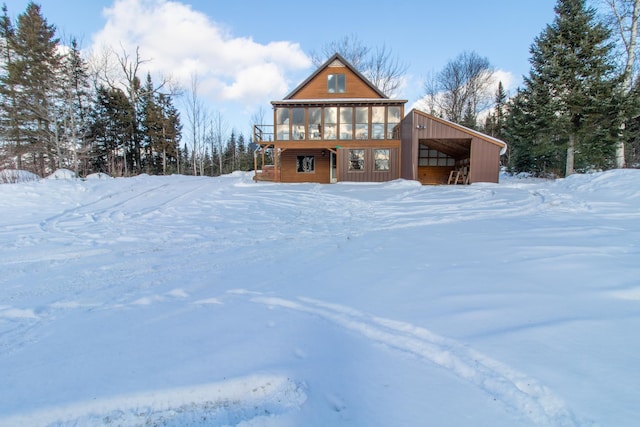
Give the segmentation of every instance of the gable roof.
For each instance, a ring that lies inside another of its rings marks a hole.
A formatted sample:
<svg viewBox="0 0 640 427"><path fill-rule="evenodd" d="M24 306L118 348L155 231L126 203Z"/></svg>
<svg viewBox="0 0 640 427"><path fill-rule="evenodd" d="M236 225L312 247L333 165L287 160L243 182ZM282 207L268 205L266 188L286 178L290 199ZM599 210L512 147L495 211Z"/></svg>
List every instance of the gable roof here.
<svg viewBox="0 0 640 427"><path fill-rule="evenodd" d="M387 99L388 97L378 88L365 77L352 65L338 53L336 53L331 57L306 79L301 83L292 91L284 97L284 101L290 99L304 87L320 73L336 61L338 61L347 68L355 75L364 82L382 98Z"/></svg>
<svg viewBox="0 0 640 427"><path fill-rule="evenodd" d="M453 128L468 135L485 141L498 146L501 148L500 155L504 154L507 149L507 143L499 139L475 130L466 127L448 120L441 118L435 116L422 111L418 109L414 108L409 114L417 114L449 127Z"/></svg>

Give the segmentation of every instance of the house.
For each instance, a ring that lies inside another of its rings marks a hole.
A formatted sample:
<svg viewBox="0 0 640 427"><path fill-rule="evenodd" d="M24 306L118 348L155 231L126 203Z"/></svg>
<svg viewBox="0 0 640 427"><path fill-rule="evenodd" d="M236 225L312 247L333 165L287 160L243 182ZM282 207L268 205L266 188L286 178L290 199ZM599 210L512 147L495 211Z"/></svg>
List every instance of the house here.
<svg viewBox="0 0 640 427"><path fill-rule="evenodd" d="M497 182L500 150L507 146L504 142L485 136L477 132L414 110L405 118L404 109L407 100L390 99L370 82L339 54L335 54L282 100L273 101L273 125L254 125L254 142L259 146L255 158L255 180L266 180L280 182L303 182L332 183L340 181L381 182L402 178L418 180L426 184L444 183ZM491 165L475 164L476 160L488 161Z"/></svg>

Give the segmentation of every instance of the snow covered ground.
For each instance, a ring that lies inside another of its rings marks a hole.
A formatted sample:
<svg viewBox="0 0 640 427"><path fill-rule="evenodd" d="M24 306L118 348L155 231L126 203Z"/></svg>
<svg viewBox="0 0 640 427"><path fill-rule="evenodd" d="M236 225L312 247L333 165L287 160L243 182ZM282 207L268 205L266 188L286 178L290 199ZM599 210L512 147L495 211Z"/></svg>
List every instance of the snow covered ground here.
<svg viewBox="0 0 640 427"><path fill-rule="evenodd" d="M502 183L433 187L402 180L381 184L291 185L252 182L250 173L216 178L175 176L116 179L50 179L0 185L0 426L40 425L287 426L636 426L640 412L640 170L622 170L549 181L502 178Z"/></svg>

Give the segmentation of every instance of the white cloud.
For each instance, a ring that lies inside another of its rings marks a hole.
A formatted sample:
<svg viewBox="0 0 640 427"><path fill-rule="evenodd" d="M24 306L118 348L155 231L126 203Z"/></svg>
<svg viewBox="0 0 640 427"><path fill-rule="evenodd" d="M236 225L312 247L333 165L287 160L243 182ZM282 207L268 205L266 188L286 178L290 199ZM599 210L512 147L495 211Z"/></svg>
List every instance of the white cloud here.
<svg viewBox="0 0 640 427"><path fill-rule="evenodd" d="M485 92L485 97L491 100L492 104L500 81L501 82L508 98L515 91L517 82L513 73L505 70L496 70L491 77L491 80ZM429 104L430 104L427 96L423 96L416 101L411 105L410 109L415 108L426 112L430 112ZM493 105L491 107L482 111L478 115L478 121L480 122L484 120L487 114L488 114L492 111ZM437 93L436 98L442 95Z"/></svg>
<svg viewBox="0 0 640 427"><path fill-rule="evenodd" d="M103 13L107 21L104 27L92 37L93 47L100 50L104 46L110 46L118 52L124 51L133 56L138 46L142 58L151 60L143 66L155 76L169 75L185 88L189 88L191 76L196 73L205 97L213 101L223 102L228 101L237 102L244 106L259 105L285 95L288 90L288 75L309 67L312 63L297 43L282 41L261 44L256 42L250 37L233 36L226 27L186 4L169 0L116 0L112 6L104 9Z"/></svg>

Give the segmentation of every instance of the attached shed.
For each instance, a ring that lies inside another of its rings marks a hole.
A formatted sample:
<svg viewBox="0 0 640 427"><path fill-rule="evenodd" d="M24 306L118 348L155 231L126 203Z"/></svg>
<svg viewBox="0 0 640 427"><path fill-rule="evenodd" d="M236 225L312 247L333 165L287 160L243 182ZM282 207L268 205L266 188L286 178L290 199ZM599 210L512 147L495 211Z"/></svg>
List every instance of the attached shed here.
<svg viewBox="0 0 640 427"><path fill-rule="evenodd" d="M482 133L420 111L414 108L402 121L402 139L401 162L402 178L420 181L424 184L439 184L456 183L499 182L500 156L506 152L507 144L503 141Z"/></svg>

